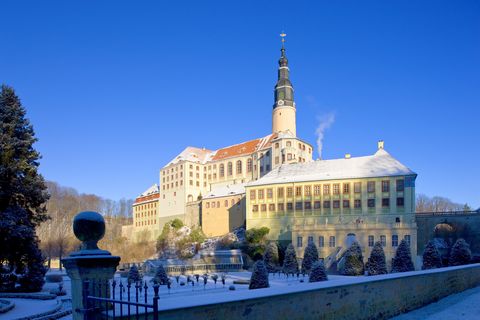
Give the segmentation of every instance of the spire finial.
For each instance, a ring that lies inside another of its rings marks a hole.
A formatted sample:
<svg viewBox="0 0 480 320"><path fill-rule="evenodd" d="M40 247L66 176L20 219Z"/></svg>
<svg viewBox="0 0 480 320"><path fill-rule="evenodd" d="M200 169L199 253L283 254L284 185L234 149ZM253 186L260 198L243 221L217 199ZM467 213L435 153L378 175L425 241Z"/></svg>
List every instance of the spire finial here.
<svg viewBox="0 0 480 320"><path fill-rule="evenodd" d="M287 35L286 33L282 32L280 35L282 43L282 48L284 48L285 38Z"/></svg>

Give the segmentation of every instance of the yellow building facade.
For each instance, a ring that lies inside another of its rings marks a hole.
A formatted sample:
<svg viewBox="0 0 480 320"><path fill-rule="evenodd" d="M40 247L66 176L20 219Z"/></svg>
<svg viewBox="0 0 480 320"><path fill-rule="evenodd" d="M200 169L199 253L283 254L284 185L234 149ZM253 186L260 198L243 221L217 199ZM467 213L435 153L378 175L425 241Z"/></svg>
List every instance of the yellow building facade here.
<svg viewBox="0 0 480 320"><path fill-rule="evenodd" d="M246 185L247 229L267 226L270 230L268 237L272 240L292 242L301 258L308 242L313 241L319 250L320 257L337 256L345 250L353 239L358 240L367 258L376 241L382 241L388 261L392 258L401 240L405 239L411 244L412 256L416 255L415 192L415 173L400 163L384 150L382 142L377 152L372 156L329 160L319 160L308 163L294 164L290 166L282 166L260 179Z"/></svg>

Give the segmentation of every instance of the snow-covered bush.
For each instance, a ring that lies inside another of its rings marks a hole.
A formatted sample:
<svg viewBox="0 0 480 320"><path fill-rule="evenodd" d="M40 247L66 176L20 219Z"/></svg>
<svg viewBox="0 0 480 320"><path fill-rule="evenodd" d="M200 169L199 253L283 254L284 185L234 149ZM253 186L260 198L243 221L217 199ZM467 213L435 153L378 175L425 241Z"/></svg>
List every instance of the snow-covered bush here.
<svg viewBox="0 0 480 320"><path fill-rule="evenodd" d="M309 282L315 282L324 281L328 280L323 261L318 261L318 260L312 265L309 277Z"/></svg>
<svg viewBox="0 0 480 320"><path fill-rule="evenodd" d="M375 243L370 256L366 265L366 270L368 275L370 276L374 275L387 274L386 258L385 255L382 244L379 241Z"/></svg>
<svg viewBox="0 0 480 320"><path fill-rule="evenodd" d="M130 268L128 273L128 277L127 278L129 283L134 283L142 280L142 278L136 265L134 263Z"/></svg>
<svg viewBox="0 0 480 320"><path fill-rule="evenodd" d="M318 251L316 246L313 242L309 242L304 252L304 257L302 261L302 272L308 274L310 271L314 263L318 261Z"/></svg>
<svg viewBox="0 0 480 320"><path fill-rule="evenodd" d="M263 258L264 261L268 272L273 273L277 271L279 258L278 247L276 243L272 242L267 245Z"/></svg>
<svg viewBox="0 0 480 320"><path fill-rule="evenodd" d="M155 272L155 274L152 280L153 281L161 285L165 285L168 283L169 279L164 268L162 264L160 264L157 268Z"/></svg>
<svg viewBox="0 0 480 320"><path fill-rule="evenodd" d="M438 268L442 267L442 263L440 254L438 250L433 241L429 241L424 250L423 255L423 261L422 270Z"/></svg>
<svg viewBox="0 0 480 320"><path fill-rule="evenodd" d="M285 254L283 266L283 271L287 274L294 274L298 272L298 264L295 250L293 244L290 243L287 248L285 252Z"/></svg>
<svg viewBox="0 0 480 320"><path fill-rule="evenodd" d="M269 287L269 283L268 274L265 264L263 260L259 260L254 264L249 286L249 289L254 289L267 288Z"/></svg>
<svg viewBox="0 0 480 320"><path fill-rule="evenodd" d="M405 239L403 239L400 244L396 251L395 257L392 260L392 273L414 271L414 267L411 255L410 247Z"/></svg>
<svg viewBox="0 0 480 320"><path fill-rule="evenodd" d="M348 248L343 257L344 261L343 267L341 269L341 274L351 276L358 276L364 274L364 268L363 257L362 252L360 246L357 241L354 241L350 247Z"/></svg>
<svg viewBox="0 0 480 320"><path fill-rule="evenodd" d="M450 266L455 266L469 264L471 260L471 252L469 246L469 244L463 239L458 239L453 246L450 254L449 263Z"/></svg>

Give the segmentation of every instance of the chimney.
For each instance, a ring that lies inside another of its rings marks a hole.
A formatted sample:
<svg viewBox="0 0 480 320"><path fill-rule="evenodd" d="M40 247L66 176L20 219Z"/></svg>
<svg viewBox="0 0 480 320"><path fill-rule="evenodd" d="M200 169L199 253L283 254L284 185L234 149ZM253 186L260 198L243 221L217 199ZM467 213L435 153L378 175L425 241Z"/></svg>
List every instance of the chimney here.
<svg viewBox="0 0 480 320"><path fill-rule="evenodd" d="M350 159L351 158L351 154L347 153L346 155L345 153L345 159Z"/></svg>
<svg viewBox="0 0 480 320"><path fill-rule="evenodd" d="M378 143L378 147L379 151L380 149L384 149L384 141L383 140L379 140Z"/></svg>

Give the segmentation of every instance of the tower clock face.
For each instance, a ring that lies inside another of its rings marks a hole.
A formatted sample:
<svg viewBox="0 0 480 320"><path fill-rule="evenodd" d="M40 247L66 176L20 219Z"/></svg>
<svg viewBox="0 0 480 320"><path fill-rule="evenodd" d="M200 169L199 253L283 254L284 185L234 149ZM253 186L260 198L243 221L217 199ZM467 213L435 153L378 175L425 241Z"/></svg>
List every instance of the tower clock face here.
<svg viewBox="0 0 480 320"><path fill-rule="evenodd" d="M279 100L278 102L278 106L279 104L280 106L284 105L284 101L283 100Z"/></svg>

